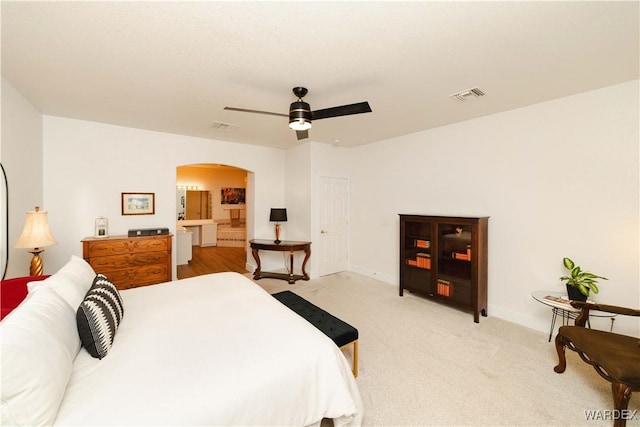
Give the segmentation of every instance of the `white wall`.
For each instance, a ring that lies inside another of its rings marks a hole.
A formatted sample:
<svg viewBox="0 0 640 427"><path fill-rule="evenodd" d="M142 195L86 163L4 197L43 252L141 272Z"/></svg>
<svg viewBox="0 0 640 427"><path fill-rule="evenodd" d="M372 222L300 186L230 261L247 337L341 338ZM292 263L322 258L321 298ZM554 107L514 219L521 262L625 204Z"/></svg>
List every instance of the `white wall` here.
<svg viewBox="0 0 640 427"><path fill-rule="evenodd" d="M354 270L396 285L398 281L399 213L483 216L489 216L489 314L542 330L549 328L550 310L532 299L531 292L538 289L561 290L562 257L569 256L585 269L609 277L594 300L606 303L640 307L639 282L639 133L638 80L602 89L356 148L351 151L351 263ZM638 320L618 319L615 328L639 335L640 329Z"/></svg>
<svg viewBox="0 0 640 427"><path fill-rule="evenodd" d="M286 239L290 240L307 241L311 239L311 229L309 211L311 196L311 176L310 172L311 152L311 142L306 142L286 151L286 202L288 222L282 225L282 232Z"/></svg>
<svg viewBox="0 0 640 427"><path fill-rule="evenodd" d="M318 184L321 177L333 177L348 178L348 149L311 141L287 150L286 159L287 166L286 173L286 206L288 210L289 221L281 227L286 231L285 237L290 240L297 240L312 241L311 249L312 255L306 267L307 272L311 278L319 277L320 256L319 197ZM295 260L297 272L301 267L303 256L298 255Z"/></svg>
<svg viewBox="0 0 640 427"><path fill-rule="evenodd" d="M252 172L251 179L255 179L254 199L255 213L247 217L256 224L248 224L248 238L270 236L272 232L268 222L269 207L284 201L284 172L285 154L283 150L203 139L50 116L44 116L44 199L49 211L50 225L60 244L49 252L48 270L54 271L63 265L71 254L82 255L81 239L93 234L95 217L104 216L109 218L109 235L126 235L128 229L144 227L168 227L175 233L175 191L177 166L196 163L219 163L235 166ZM155 192L155 215L121 216L121 192ZM174 274L175 278L175 254L174 250Z"/></svg>
<svg viewBox="0 0 640 427"><path fill-rule="evenodd" d="M288 222L281 224L281 240L306 241L312 241L312 261L315 257L311 234L310 212L311 190L311 177L310 172L311 150L311 142L304 142L286 151L286 174L285 203L281 206L272 207L287 207ZM300 251L294 258L294 270L299 272L305 255ZM310 263L304 267L311 278L318 278L318 272ZM272 230L272 236L276 233Z"/></svg>
<svg viewBox="0 0 640 427"><path fill-rule="evenodd" d="M2 99L0 159L6 171L9 188L9 247L5 248L5 236L0 233L0 259L4 259L7 249L9 253L9 261L6 270L6 278L29 275L29 266L32 256L27 249L16 249L12 246L17 240L24 226L25 212L34 210L35 205L47 211L48 207L43 201L42 116L38 110L6 80L2 77ZM41 254L45 268L45 273L52 271L48 265L48 259L51 252L55 251L55 245ZM3 212L0 220L4 226L5 219ZM0 275L4 272L0 266Z"/></svg>

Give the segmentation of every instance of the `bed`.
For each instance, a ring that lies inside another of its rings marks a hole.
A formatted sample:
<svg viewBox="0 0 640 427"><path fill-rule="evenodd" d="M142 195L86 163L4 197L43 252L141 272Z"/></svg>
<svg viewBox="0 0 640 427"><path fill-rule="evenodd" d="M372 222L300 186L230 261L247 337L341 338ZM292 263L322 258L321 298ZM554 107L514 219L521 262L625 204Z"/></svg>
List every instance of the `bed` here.
<svg viewBox="0 0 640 427"><path fill-rule="evenodd" d="M26 300L0 323L2 346L2 424L105 425L318 425L324 417L332 419L335 426L360 425L362 421L362 402L349 364L332 340L286 307L249 279L237 273L219 273L120 291L124 314L107 355L101 359L94 358L76 342L78 333L75 320L68 317L72 305L85 290L69 290L70 286L60 286L60 273L32 286ZM79 257L73 257L61 273L73 262L76 270L87 269ZM43 318L39 318L48 306L55 306Z"/></svg>

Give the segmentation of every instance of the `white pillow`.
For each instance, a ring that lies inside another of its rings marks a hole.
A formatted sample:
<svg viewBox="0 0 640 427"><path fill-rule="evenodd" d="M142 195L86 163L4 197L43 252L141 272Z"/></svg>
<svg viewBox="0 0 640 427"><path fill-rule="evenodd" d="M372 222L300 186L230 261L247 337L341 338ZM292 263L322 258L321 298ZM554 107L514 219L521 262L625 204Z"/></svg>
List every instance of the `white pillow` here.
<svg viewBox="0 0 640 427"><path fill-rule="evenodd" d="M56 292L71 306L73 310L77 309L91 286L96 274L92 267L83 259L73 254L70 260L57 272L48 278L42 281L32 282L28 282L28 290L31 292L41 287L50 287Z"/></svg>
<svg viewBox="0 0 640 427"><path fill-rule="evenodd" d="M2 425L51 425L55 419L72 371L72 363L80 349L80 341L76 326L75 313L67 303L52 288L42 287L29 294L23 304L10 313L0 324L0 351L2 356L0 362L2 377L1 398L2 402L1 417Z"/></svg>

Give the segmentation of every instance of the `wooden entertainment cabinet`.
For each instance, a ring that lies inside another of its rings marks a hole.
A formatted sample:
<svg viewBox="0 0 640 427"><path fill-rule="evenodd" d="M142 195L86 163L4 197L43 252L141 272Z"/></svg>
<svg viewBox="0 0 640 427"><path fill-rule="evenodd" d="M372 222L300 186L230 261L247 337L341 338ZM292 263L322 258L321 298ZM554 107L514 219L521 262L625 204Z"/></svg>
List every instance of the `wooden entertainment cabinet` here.
<svg viewBox="0 0 640 427"><path fill-rule="evenodd" d="M82 240L83 246L83 257L97 273L103 273L119 290L160 283L172 280L171 256L172 246L172 234L165 235L143 236L138 237L116 236L102 238L88 237Z"/></svg>
<svg viewBox="0 0 640 427"><path fill-rule="evenodd" d="M412 215L400 214L400 266L399 295L403 296L404 289L430 298L438 302L473 311L475 323L479 323L479 315L487 316L487 283L488 217L453 217Z"/></svg>

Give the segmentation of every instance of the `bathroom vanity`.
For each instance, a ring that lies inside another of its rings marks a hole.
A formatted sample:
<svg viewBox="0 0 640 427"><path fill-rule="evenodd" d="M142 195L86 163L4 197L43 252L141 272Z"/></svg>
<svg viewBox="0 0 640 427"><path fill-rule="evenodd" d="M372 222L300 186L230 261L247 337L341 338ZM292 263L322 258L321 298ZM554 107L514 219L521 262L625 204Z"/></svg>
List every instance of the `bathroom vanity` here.
<svg viewBox="0 0 640 427"><path fill-rule="evenodd" d="M201 219L199 220L181 220L177 221L177 228L180 229L183 227L192 232L192 245L195 245L203 247L210 246L217 246L217 223L210 219Z"/></svg>

